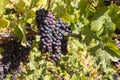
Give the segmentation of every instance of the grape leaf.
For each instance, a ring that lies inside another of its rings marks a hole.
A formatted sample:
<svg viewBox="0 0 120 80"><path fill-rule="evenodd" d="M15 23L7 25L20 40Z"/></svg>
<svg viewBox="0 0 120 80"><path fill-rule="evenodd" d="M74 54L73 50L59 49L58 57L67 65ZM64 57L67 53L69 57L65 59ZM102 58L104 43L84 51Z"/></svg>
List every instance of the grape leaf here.
<svg viewBox="0 0 120 80"><path fill-rule="evenodd" d="M4 13L5 9L5 7L8 3L8 0L0 0L0 16Z"/></svg>
<svg viewBox="0 0 120 80"><path fill-rule="evenodd" d="M95 53L96 62L98 65L102 65L102 67L106 70L108 66L109 64L110 66L110 61L112 56L105 50L101 48L100 48L96 50Z"/></svg>
<svg viewBox="0 0 120 80"><path fill-rule="evenodd" d="M105 7L100 8L97 12L96 12L91 20L92 20L90 26L91 24L91 29L92 31L96 31L96 32L100 30L103 26L104 22L105 24L106 15L105 15L107 11L107 8Z"/></svg>
<svg viewBox="0 0 120 80"><path fill-rule="evenodd" d="M8 27L10 23L8 20L1 18L0 19L0 27L4 28L2 27Z"/></svg>
<svg viewBox="0 0 120 80"><path fill-rule="evenodd" d="M117 5L113 4L109 7L109 11L108 14L111 18L114 23L115 23L116 27L120 28L119 23L120 25L120 14L119 7Z"/></svg>
<svg viewBox="0 0 120 80"><path fill-rule="evenodd" d="M94 31L98 31L102 28L104 23L105 23L105 19L104 21L105 17L104 15L102 16L96 20L92 21L91 24L91 30Z"/></svg>
<svg viewBox="0 0 120 80"><path fill-rule="evenodd" d="M80 0L78 4L78 5L80 12L80 16L81 14L80 19L81 21L85 19L88 12L88 5L89 7L87 0Z"/></svg>
<svg viewBox="0 0 120 80"><path fill-rule="evenodd" d="M107 43L107 47L112 51L113 51L116 56L120 56L120 52L115 42L111 41L108 41Z"/></svg>
<svg viewBox="0 0 120 80"><path fill-rule="evenodd" d="M18 9L22 10L23 11L24 10L26 5L24 1L23 0L19 0L18 4L17 5Z"/></svg>
<svg viewBox="0 0 120 80"><path fill-rule="evenodd" d="M17 26L19 27L16 27L15 26L14 31L17 37L21 39L21 42L23 46L26 46L27 44L27 42L24 29L19 25Z"/></svg>
<svg viewBox="0 0 120 80"><path fill-rule="evenodd" d="M53 11L54 15L58 18L64 15L66 10L64 6L60 5L59 5L56 7L55 8Z"/></svg>

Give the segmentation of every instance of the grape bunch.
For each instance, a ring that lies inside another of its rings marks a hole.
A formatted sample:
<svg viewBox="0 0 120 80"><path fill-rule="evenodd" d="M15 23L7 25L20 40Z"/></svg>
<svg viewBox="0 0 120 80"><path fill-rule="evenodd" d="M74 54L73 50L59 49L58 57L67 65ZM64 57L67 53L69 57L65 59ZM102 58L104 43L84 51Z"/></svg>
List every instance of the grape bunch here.
<svg viewBox="0 0 120 80"><path fill-rule="evenodd" d="M9 38L5 41L1 41L4 43L0 44L0 46L3 50L1 53L2 59L1 57L0 64L0 80L4 80L4 78L5 78L7 74L11 74L12 76L12 80L17 80L16 75L21 71L20 66L21 68L20 63L20 62L24 63L24 64L29 61L28 57L30 53L30 49L32 45L32 41L35 39L32 37L27 37L28 43L28 45L26 46L21 45L21 40L20 40L16 38Z"/></svg>
<svg viewBox="0 0 120 80"><path fill-rule="evenodd" d="M38 34L41 35L40 40L40 49L42 53L51 53L50 58L54 60L55 61L61 60L60 59L61 52L62 54L66 54L67 52L67 43L68 39L66 38L64 38L64 32L72 33L70 32L72 32L70 27L69 26L65 24L65 22L60 19L56 20L55 21L55 16L51 15L53 14L47 10L43 9L40 9L36 11L36 23L37 21Z"/></svg>

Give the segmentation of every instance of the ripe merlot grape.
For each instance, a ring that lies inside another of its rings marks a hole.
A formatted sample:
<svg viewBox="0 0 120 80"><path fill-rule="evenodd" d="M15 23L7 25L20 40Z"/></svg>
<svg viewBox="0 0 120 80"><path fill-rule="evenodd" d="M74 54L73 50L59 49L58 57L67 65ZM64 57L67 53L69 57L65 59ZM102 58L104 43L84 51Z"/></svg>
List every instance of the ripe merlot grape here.
<svg viewBox="0 0 120 80"><path fill-rule="evenodd" d="M61 52L63 54L67 54L68 50L67 52L67 41L69 40L64 38L64 34L65 33L61 32L61 30L65 32L71 33L72 32L70 26L66 25L65 22L60 19L56 20L55 21L55 16L53 16L51 12L47 10L43 9L40 9L36 11L36 21L37 25L38 33L41 37L40 38L40 46L39 48L42 53L51 53L50 58L54 60L55 61L56 61L60 60L60 56Z"/></svg>
<svg viewBox="0 0 120 80"><path fill-rule="evenodd" d="M1 41L4 43L0 44L0 47L4 50L1 52L2 58L0 62L0 80L4 80L4 78L5 78L7 74L11 74L12 76L12 80L18 80L16 79L17 73L13 75L12 74L12 73L17 72L19 73L20 71L20 62L24 63L24 64L29 61L28 56L29 58L30 51L31 45L32 47L32 42L34 39L34 37L31 36L27 37L28 44L26 45L28 46L23 46L21 43L21 42L22 41L17 38L9 38L5 41Z"/></svg>
<svg viewBox="0 0 120 80"><path fill-rule="evenodd" d="M111 4L115 4L119 6L120 4L120 0L104 0L105 5L108 6Z"/></svg>

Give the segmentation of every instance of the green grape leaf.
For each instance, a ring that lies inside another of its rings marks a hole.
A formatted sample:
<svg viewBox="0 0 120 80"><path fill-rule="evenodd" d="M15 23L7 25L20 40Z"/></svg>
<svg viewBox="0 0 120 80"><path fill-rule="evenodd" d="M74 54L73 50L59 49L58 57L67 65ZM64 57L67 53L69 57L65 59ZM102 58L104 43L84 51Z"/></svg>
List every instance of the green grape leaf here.
<svg viewBox="0 0 120 80"><path fill-rule="evenodd" d="M102 65L103 69L105 69L106 70L108 65L110 65L110 61L112 56L105 50L101 48L100 48L96 50L95 53L96 62L98 65Z"/></svg>
<svg viewBox="0 0 120 80"><path fill-rule="evenodd" d="M20 40L21 38L21 42L23 46L26 46L27 44L27 42L25 34L25 31L19 24L17 28L16 26L14 29L16 35Z"/></svg>
<svg viewBox="0 0 120 80"><path fill-rule="evenodd" d="M40 0L31 0L31 2L29 6L29 10L36 6L37 6L37 2L42 1Z"/></svg>
<svg viewBox="0 0 120 80"><path fill-rule="evenodd" d="M39 0L36 4L36 6L45 7L46 3L47 5L47 0Z"/></svg>
<svg viewBox="0 0 120 80"><path fill-rule="evenodd" d="M105 19L104 21L105 17L104 15L102 16L96 20L92 21L91 24L91 30L94 31L98 31L102 28L104 23L105 23Z"/></svg>
<svg viewBox="0 0 120 80"><path fill-rule="evenodd" d="M7 20L2 18L0 18L0 27L4 28L2 27L8 27L10 24L11 23Z"/></svg>
<svg viewBox="0 0 120 80"><path fill-rule="evenodd" d="M30 0L23 0L27 6L29 6L31 2Z"/></svg>
<svg viewBox="0 0 120 80"><path fill-rule="evenodd" d="M67 4L70 4L72 0L65 0L63 1Z"/></svg>
<svg viewBox="0 0 120 80"><path fill-rule="evenodd" d="M37 63L33 60L31 60L29 64L30 68L30 70L35 70L37 66Z"/></svg>
<svg viewBox="0 0 120 80"><path fill-rule="evenodd" d="M15 27L14 29L16 36L18 36L22 41L23 36L22 32L19 27Z"/></svg>
<svg viewBox="0 0 120 80"><path fill-rule="evenodd" d="M103 7L101 8L96 12L91 20L92 20L90 26L91 24L91 29L92 31L96 31L96 32L100 30L103 26L103 25L105 22L106 17L107 13L106 15L107 9L106 7Z"/></svg>
<svg viewBox="0 0 120 80"><path fill-rule="evenodd" d="M51 76L50 75L46 75L44 78L44 80L51 80Z"/></svg>
<svg viewBox="0 0 120 80"><path fill-rule="evenodd" d="M74 73L74 76L73 74L71 80L77 80L78 76L77 77Z"/></svg>
<svg viewBox="0 0 120 80"><path fill-rule="evenodd" d="M112 4L109 8L109 12L108 13L112 20L118 28L120 28L119 24L120 26L120 11L118 6L114 4Z"/></svg>
<svg viewBox="0 0 120 80"><path fill-rule="evenodd" d="M70 15L66 13L62 16L61 17L62 19L69 24L71 21L71 23L75 21L73 19Z"/></svg>
<svg viewBox="0 0 120 80"><path fill-rule="evenodd" d="M8 3L8 0L0 0L0 16L4 13L5 9L5 7Z"/></svg>
<svg viewBox="0 0 120 80"><path fill-rule="evenodd" d="M30 14L26 16L26 21L27 23L31 23L35 21L33 17L37 16L36 15L34 10L30 10L26 13L28 14Z"/></svg>
<svg viewBox="0 0 120 80"><path fill-rule="evenodd" d="M54 15L58 18L59 18L65 14L66 9L63 7L65 6L59 5L56 7L55 8L53 11Z"/></svg>
<svg viewBox="0 0 120 80"><path fill-rule="evenodd" d="M102 40L105 42L110 39L112 38L114 31L116 26L115 25L112 21L110 17L107 15L106 16L105 23L103 25L104 30L103 31L99 36L101 37L101 41Z"/></svg>
<svg viewBox="0 0 120 80"><path fill-rule="evenodd" d="M112 52L113 50L114 53L113 54L117 55L115 56L120 56L120 52L115 42L113 41L109 41L107 42L107 46L111 51Z"/></svg>
<svg viewBox="0 0 120 80"><path fill-rule="evenodd" d="M80 0L78 4L78 5L80 12L80 16L81 14L80 19L80 20L84 20L86 17L88 10L88 5L89 7L87 0Z"/></svg>
<svg viewBox="0 0 120 80"><path fill-rule="evenodd" d="M70 3L72 7L78 7L79 0L72 0L74 1L70 1L72 2Z"/></svg>
<svg viewBox="0 0 120 80"><path fill-rule="evenodd" d="M26 5L24 1L23 0L19 0L19 1L17 5L18 8L23 11L24 10Z"/></svg>
<svg viewBox="0 0 120 80"><path fill-rule="evenodd" d="M19 0L10 0L12 3L17 4L18 4Z"/></svg>

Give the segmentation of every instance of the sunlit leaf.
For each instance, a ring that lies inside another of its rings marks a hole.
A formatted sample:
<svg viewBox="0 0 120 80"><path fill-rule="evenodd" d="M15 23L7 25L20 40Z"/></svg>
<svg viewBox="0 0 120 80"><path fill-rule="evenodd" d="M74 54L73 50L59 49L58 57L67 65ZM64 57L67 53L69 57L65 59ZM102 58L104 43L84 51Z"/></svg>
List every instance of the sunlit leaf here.
<svg viewBox="0 0 120 80"><path fill-rule="evenodd" d="M29 6L29 10L36 6L38 1L40 0L31 0L31 2Z"/></svg>
<svg viewBox="0 0 120 80"><path fill-rule="evenodd" d="M0 17L5 10L5 6L8 4L8 0L0 0Z"/></svg>
<svg viewBox="0 0 120 80"><path fill-rule="evenodd" d="M74 22L73 18L68 14L66 13L62 16L61 17L64 21L68 23L73 22Z"/></svg>
<svg viewBox="0 0 120 80"><path fill-rule="evenodd" d="M105 17L104 15L102 16L96 20L92 21L91 24L91 30L94 31L98 31L102 28L104 23L105 23L105 19L104 21Z"/></svg>
<svg viewBox="0 0 120 80"><path fill-rule="evenodd" d="M31 2L31 0L23 0L27 6L29 6Z"/></svg>
<svg viewBox="0 0 120 80"><path fill-rule="evenodd" d="M99 49L95 51L96 59L97 62L95 62L99 65L103 65L101 66L106 70L108 65L110 65L110 61L112 56L110 56L110 55L106 50L99 48Z"/></svg>
<svg viewBox="0 0 120 80"><path fill-rule="evenodd" d="M18 4L19 0L9 0L14 4Z"/></svg>
<svg viewBox="0 0 120 80"><path fill-rule="evenodd" d="M118 56L120 56L120 52L115 42L111 41L107 42L107 44L108 48L112 50L112 51L116 53L113 53Z"/></svg>
<svg viewBox="0 0 120 80"><path fill-rule="evenodd" d="M23 0L19 0L19 1L17 5L18 9L23 10L24 10L26 5L24 1Z"/></svg>
<svg viewBox="0 0 120 80"><path fill-rule="evenodd" d="M8 20L1 18L0 19L0 28L8 27L10 23Z"/></svg>
<svg viewBox="0 0 120 80"><path fill-rule="evenodd" d="M39 0L36 5L43 8L44 7L46 6L47 2L47 0Z"/></svg>
<svg viewBox="0 0 120 80"><path fill-rule="evenodd" d="M116 25L119 29L120 27L119 28L120 21L120 14L119 7L117 5L113 4L109 7L109 13L108 13L112 20Z"/></svg>
<svg viewBox="0 0 120 80"><path fill-rule="evenodd" d="M91 26L91 30L94 31L99 31L103 26L103 25L105 22L107 9L108 8L104 7L102 8L101 8L97 11L92 19Z"/></svg>

